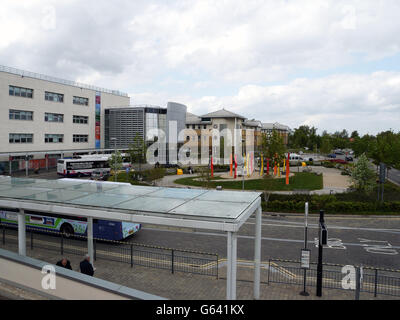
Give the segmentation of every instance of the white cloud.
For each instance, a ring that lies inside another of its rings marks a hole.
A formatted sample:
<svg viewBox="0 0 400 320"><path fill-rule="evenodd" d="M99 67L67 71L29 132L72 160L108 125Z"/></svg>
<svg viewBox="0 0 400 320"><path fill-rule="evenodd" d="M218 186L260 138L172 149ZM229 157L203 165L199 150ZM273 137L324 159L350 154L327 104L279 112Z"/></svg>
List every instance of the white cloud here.
<svg viewBox="0 0 400 320"><path fill-rule="evenodd" d="M112 4L108 1L44 0L3 0L0 15L0 60L2 64L132 93L132 102L164 105L169 101L179 101L187 104L194 113L201 114L223 107L261 120L285 122L293 127L306 123L333 130L342 126L359 126L358 131L385 130L385 125L396 129L399 118L399 74L395 72L380 72L358 75L351 69L356 62L373 61L400 54L399 20L400 4L399 0L329 0L325 1L305 0L254 0L240 1L190 0L162 1L140 0L131 1L115 0ZM340 67L341 73L312 79L310 73L326 73Z"/></svg>

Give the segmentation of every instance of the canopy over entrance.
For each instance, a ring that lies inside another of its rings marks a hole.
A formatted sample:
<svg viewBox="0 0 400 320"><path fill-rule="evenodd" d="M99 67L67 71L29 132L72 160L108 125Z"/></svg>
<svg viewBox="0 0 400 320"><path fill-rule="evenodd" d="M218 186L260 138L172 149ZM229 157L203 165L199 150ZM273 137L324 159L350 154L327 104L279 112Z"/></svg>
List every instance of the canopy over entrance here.
<svg viewBox="0 0 400 320"><path fill-rule="evenodd" d="M259 270L261 239L261 201L259 192L218 191L214 190L172 188L136 186L124 183L100 182L87 180L69 179L50 180L38 179L15 178L0 176L0 207L20 209L19 230L20 246L23 246L25 235L24 210L38 211L44 214L48 213L87 217L90 224L88 228L88 241L92 238L89 233L92 229L91 223L93 219L102 219L194 228L224 231L228 232L228 264L227 299L236 299L236 247L238 230L253 213L257 212L256 221L255 266L255 298L259 297ZM25 248L20 249L20 253L25 254Z"/></svg>

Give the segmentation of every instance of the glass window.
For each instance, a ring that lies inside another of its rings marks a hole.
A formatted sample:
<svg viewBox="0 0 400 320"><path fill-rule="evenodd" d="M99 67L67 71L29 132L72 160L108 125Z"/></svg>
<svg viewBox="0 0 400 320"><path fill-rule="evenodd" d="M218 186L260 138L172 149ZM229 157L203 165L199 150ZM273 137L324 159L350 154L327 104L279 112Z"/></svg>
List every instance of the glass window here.
<svg viewBox="0 0 400 320"><path fill-rule="evenodd" d="M9 119L14 120L33 120L33 112L31 111L12 110L11 110L9 110Z"/></svg>
<svg viewBox="0 0 400 320"><path fill-rule="evenodd" d="M64 115L62 114L45 113L45 122L57 122L62 123Z"/></svg>
<svg viewBox="0 0 400 320"><path fill-rule="evenodd" d="M10 133L9 136L9 143L32 143L33 141L33 134L20 134Z"/></svg>
<svg viewBox="0 0 400 320"><path fill-rule="evenodd" d="M63 102L64 95L62 94L55 93L49 92L45 92L45 100L50 101L59 102Z"/></svg>

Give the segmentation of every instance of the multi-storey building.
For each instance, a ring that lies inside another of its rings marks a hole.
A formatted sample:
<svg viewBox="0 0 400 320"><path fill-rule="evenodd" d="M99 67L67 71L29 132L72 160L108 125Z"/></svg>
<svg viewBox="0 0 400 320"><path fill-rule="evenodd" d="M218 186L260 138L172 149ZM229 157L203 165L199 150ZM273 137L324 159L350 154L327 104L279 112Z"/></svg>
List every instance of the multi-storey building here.
<svg viewBox="0 0 400 320"><path fill-rule="evenodd" d="M221 132L225 129L229 129L232 134L232 154L236 153L239 157L250 151L260 152L261 148L263 135L269 136L273 130L277 130L284 138L285 145L287 142L287 138L289 131L289 127L277 123L273 124L264 124L260 121L255 119L249 120L242 116L224 109L216 111L200 116L198 116L188 112L186 116L185 146L192 152L197 149L197 155L204 154L204 145L208 150L207 155L211 155L214 149L218 144L221 145L221 140L215 142L212 136L212 129L217 130ZM239 130L240 134L234 138L234 128ZM226 156L224 163L227 164L230 156ZM225 155L220 150L221 158Z"/></svg>
<svg viewBox="0 0 400 320"><path fill-rule="evenodd" d="M128 95L118 91L92 86L12 68L0 66L0 161L8 163L19 159L18 153L23 152L31 158L39 159L51 156L58 157L56 150L70 150L99 149L104 148L104 111L107 107L130 104L130 99ZM13 166L18 170L18 164L13 162Z"/></svg>

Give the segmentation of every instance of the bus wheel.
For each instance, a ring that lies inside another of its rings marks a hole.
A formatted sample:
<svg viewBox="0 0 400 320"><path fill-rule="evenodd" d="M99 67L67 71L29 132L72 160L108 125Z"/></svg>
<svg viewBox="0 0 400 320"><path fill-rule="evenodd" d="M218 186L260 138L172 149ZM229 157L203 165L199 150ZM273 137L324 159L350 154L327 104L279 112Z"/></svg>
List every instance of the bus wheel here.
<svg viewBox="0 0 400 320"><path fill-rule="evenodd" d="M74 234L74 230L72 226L68 224L63 224L61 227L60 231L65 238L71 238Z"/></svg>

